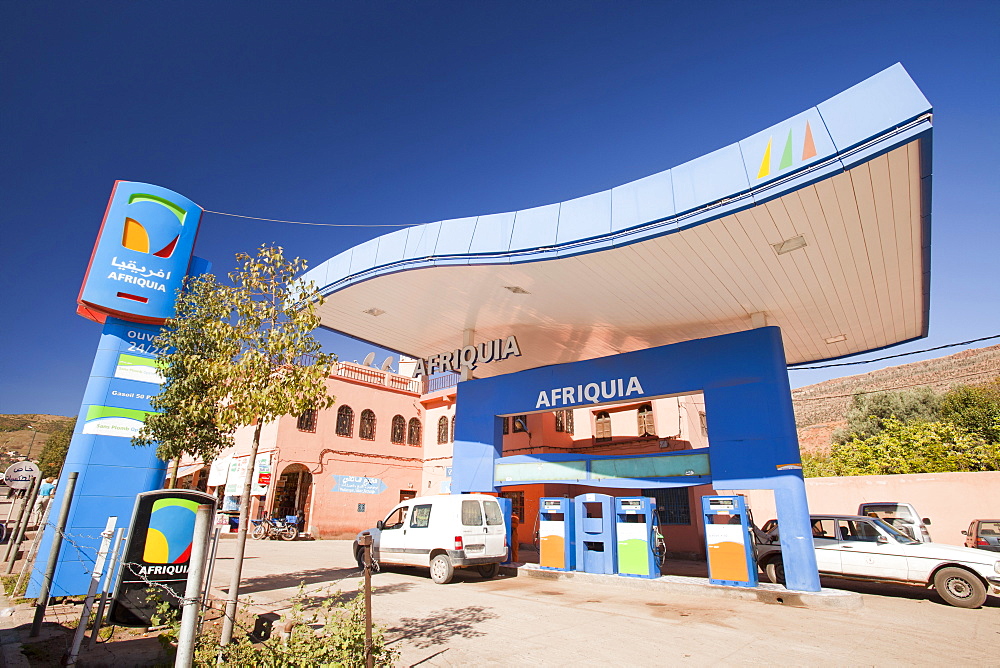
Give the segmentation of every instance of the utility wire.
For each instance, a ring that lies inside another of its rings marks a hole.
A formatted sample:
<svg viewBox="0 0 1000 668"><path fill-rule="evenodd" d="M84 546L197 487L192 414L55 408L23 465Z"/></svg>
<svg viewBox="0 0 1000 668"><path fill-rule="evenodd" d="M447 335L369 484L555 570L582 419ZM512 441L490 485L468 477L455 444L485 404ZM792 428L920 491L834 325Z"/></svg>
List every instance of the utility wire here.
<svg viewBox="0 0 1000 668"><path fill-rule="evenodd" d="M908 352L865 360L848 362L835 363L817 366L808 366L788 367L789 371L813 369L821 369L834 367L859 365L928 352L980 342L988 340L1000 338L1000 334L998 334L966 341L943 345L921 350Z"/></svg>
<svg viewBox="0 0 1000 668"><path fill-rule="evenodd" d="M239 218L256 220L270 222L313 226L340 227L379 228L383 227L402 228L413 226L411 224L358 224L336 223L320 223L274 219L221 212L203 209L204 213L208 213L218 215Z"/></svg>

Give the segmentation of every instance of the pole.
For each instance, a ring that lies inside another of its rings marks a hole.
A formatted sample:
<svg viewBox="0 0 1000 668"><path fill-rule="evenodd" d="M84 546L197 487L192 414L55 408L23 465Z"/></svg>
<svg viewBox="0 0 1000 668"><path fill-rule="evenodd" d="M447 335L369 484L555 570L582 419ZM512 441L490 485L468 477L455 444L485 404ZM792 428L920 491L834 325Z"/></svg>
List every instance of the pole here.
<svg viewBox="0 0 1000 668"><path fill-rule="evenodd" d="M212 545L203 589L204 593L202 601L202 608L207 607L210 596L211 583L214 572L216 557L221 531L221 527L215 527L214 534L212 541Z"/></svg>
<svg viewBox="0 0 1000 668"><path fill-rule="evenodd" d="M32 429L33 434L26 456L25 455L26 460L30 460L31 451L33 447L33 443L37 434L37 430L33 425L28 425L28 428Z"/></svg>
<svg viewBox="0 0 1000 668"><path fill-rule="evenodd" d="M8 561L5 574L10 574L13 570L20 547L21 542L27 529L33 509L33 505L41 483L41 479L39 475L33 481L29 493L25 498L14 532L12 535L7 548L6 558Z"/></svg>
<svg viewBox="0 0 1000 668"><path fill-rule="evenodd" d="M372 643L371 576L372 557L371 552L373 539L371 535L367 533L359 537L359 545L363 546L364 550L364 577L365 599L365 658L367 668L373 668Z"/></svg>
<svg viewBox="0 0 1000 668"><path fill-rule="evenodd" d="M197 510L185 592L181 607L182 615L181 624L178 636L178 644L174 668L188 668L193 664L195 640L197 635L202 581L204 574L208 543L208 539L213 517L213 504L200 504Z"/></svg>
<svg viewBox="0 0 1000 668"><path fill-rule="evenodd" d="M79 472L69 472L66 487L63 494L60 513L55 530L49 557L39 596L36 600L36 610L28 637L38 637L48 602L52 582L58 562L59 552L61 547L62 537L67 521L71 503Z"/></svg>
<svg viewBox="0 0 1000 668"><path fill-rule="evenodd" d="M80 620L75 632L71 647L66 656L65 666L75 666L79 652L87 627L96 594L102 578L117 520L117 516L110 516L107 521L105 530L101 533L102 539L93 571L87 595L84 602Z"/></svg>
<svg viewBox="0 0 1000 668"><path fill-rule="evenodd" d="M109 597L109 593L111 585L115 577L115 571L118 564L118 558L121 551L122 542L124 537L124 528L120 527L116 531L113 547L111 552L109 565L102 590L101 597L97 613L94 619L92 635L89 640L88 647L92 648L96 645L103 620L105 608Z"/></svg>

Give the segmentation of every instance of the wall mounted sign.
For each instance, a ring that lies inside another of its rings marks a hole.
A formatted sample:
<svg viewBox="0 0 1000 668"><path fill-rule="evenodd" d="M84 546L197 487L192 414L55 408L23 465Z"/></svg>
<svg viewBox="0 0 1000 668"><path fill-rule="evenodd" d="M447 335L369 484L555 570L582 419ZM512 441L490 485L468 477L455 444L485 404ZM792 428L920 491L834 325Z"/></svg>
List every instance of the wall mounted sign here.
<svg viewBox="0 0 1000 668"><path fill-rule="evenodd" d="M413 377L419 377L444 372L460 372L464 369L473 370L480 364L502 361L512 356L520 356L521 352L515 336L511 335L504 339L497 339L474 345L468 345L450 352L434 355L427 358L418 360L413 372Z"/></svg>
<svg viewBox="0 0 1000 668"><path fill-rule="evenodd" d="M110 612L111 623L126 626L150 626L150 615L155 613L155 602L147 601L147 591L163 585L182 597L185 590L197 508L200 504L210 504L215 514L215 499L211 495L189 490L158 490L137 495L118 583ZM178 602L168 595L162 598L176 608Z"/></svg>
<svg viewBox="0 0 1000 668"><path fill-rule="evenodd" d="M334 481L334 485L331 491L336 492L367 494L379 494L387 490L386 484L380 479L361 476L350 476L334 475L332 477Z"/></svg>

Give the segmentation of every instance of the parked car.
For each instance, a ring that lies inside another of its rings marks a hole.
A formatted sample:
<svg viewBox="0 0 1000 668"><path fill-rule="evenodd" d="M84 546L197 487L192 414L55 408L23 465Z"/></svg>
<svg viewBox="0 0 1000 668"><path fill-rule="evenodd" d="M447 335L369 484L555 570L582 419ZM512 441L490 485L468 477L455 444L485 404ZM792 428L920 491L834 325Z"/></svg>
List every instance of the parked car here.
<svg viewBox="0 0 1000 668"><path fill-rule="evenodd" d="M972 521L967 531L961 532L966 536L965 545L970 548L975 548L992 551L1000 552L1000 520L977 519Z"/></svg>
<svg viewBox="0 0 1000 668"><path fill-rule="evenodd" d="M920 542L931 542L931 538L927 527L931 524L931 519L921 517L910 503L890 502L871 502L860 504L857 514L878 517L901 532Z"/></svg>
<svg viewBox="0 0 1000 668"><path fill-rule="evenodd" d="M813 538L819 572L823 575L848 579L901 583L933 587L946 602L957 607L976 608L984 603L988 594L1000 595L1000 559L984 551L941 544L919 542L880 519L867 516L835 515L811 515ZM780 544L757 544L758 564L773 583L784 583L784 572Z"/></svg>
<svg viewBox="0 0 1000 668"><path fill-rule="evenodd" d="M360 533L354 543L354 553L359 565L363 568L363 549L359 544L360 535L369 534L373 537L372 556L380 565L393 564L429 567L431 577L435 583L444 584L451 581L455 568L475 567L484 578L494 578L499 572L499 564L507 559L506 523L499 504L493 496L479 494L456 494L418 497L401 502L374 528Z"/></svg>

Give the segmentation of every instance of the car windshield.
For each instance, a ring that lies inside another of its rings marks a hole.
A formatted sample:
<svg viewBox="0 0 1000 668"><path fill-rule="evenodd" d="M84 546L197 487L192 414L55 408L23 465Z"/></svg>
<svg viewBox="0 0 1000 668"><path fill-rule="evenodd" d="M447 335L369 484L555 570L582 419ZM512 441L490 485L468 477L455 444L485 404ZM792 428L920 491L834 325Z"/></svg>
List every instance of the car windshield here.
<svg viewBox="0 0 1000 668"><path fill-rule="evenodd" d="M902 544L919 544L920 542L899 531L886 522L880 519L874 518L870 520L884 531L890 535L898 542Z"/></svg>

